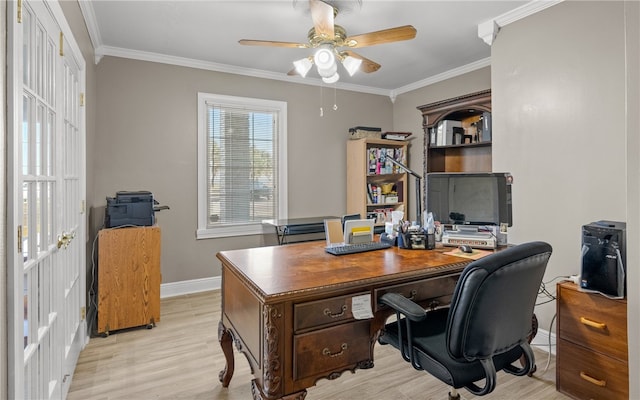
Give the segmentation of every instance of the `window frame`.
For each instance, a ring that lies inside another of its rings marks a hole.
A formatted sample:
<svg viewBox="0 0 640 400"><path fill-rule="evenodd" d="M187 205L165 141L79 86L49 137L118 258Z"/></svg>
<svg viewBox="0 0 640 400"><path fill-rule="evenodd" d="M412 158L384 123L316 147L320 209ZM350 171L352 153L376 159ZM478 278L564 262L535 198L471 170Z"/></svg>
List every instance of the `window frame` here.
<svg viewBox="0 0 640 400"><path fill-rule="evenodd" d="M253 110L268 110L278 114L278 123L274 138L277 148L275 173L277 174L277 188L276 219L287 219L287 213L287 120L287 103L282 101L232 96L198 92L197 102L198 116L198 136L197 147L198 159L197 190L198 202L196 239L204 239L264 234L270 233L273 228L269 229L260 222L249 222L241 224L227 225L212 227L207 227L207 205L208 201L207 180L207 166L208 162L207 145L207 103L215 103L222 106L237 107Z"/></svg>

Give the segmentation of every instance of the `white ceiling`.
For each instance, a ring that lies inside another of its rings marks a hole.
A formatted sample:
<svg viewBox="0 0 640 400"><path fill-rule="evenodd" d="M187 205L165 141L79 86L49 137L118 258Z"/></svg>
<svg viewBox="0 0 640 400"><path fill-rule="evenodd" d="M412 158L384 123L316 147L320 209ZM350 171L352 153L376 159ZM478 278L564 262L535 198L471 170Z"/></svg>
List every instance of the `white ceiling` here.
<svg viewBox="0 0 640 400"><path fill-rule="evenodd" d="M263 0L259 1L237 0L233 1L213 0L188 1L184 0L163 1L81 0L81 6L91 38L96 49L97 60L106 55L143 59L298 82L321 84L315 69L306 78L286 76L294 61L311 54L311 49L303 49L245 46L238 44L239 39L269 40L307 43L307 31L313 26L307 0ZM524 8L528 2L499 0L489 1L413 1L353 0L332 2L340 9L335 22L345 28L349 36L405 25L413 25L417 30L416 39L355 49L356 52L382 65L381 69L370 74L358 73L351 78L342 69L337 87L374 92L391 93L455 70L475 69L489 64L490 46L478 36L478 25L519 8Z"/></svg>

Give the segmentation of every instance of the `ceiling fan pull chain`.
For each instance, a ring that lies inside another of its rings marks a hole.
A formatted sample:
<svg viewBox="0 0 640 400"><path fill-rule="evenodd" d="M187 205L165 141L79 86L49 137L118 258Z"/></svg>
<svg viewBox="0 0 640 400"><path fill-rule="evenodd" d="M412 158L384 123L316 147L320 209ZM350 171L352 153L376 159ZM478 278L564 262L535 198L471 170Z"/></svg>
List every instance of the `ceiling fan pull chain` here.
<svg viewBox="0 0 640 400"><path fill-rule="evenodd" d="M338 85L334 84L334 101L333 110L336 111L338 110L337 101L337 97L336 93L337 91L336 86Z"/></svg>
<svg viewBox="0 0 640 400"><path fill-rule="evenodd" d="M320 89L320 117L323 117L324 115L323 108L322 103L323 105L323 89L324 85L321 84Z"/></svg>

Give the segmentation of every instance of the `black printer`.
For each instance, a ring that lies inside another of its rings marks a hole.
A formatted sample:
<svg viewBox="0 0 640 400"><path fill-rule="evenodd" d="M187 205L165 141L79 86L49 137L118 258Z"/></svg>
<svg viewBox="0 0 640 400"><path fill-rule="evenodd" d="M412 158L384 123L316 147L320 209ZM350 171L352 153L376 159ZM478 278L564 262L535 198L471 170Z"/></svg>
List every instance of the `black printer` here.
<svg viewBox="0 0 640 400"><path fill-rule="evenodd" d="M169 207L155 207L159 203L155 201L151 192L145 191L118 191L115 197L107 197L107 206L105 212L105 228L117 227L125 225L146 226L151 226L155 224L155 211Z"/></svg>

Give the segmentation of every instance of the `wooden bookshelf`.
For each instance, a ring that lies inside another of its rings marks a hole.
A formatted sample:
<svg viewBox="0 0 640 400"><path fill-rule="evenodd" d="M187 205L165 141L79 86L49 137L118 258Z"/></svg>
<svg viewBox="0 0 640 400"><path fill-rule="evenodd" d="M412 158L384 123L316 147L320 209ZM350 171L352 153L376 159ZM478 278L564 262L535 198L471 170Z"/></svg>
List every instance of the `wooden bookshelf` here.
<svg viewBox="0 0 640 400"><path fill-rule="evenodd" d="M424 147L425 167L424 171L425 175L430 172L491 172L492 165L491 127L483 131L478 131L477 126L482 116L490 119L491 111L491 90L482 91L417 107L423 115L423 127L425 132ZM457 143L443 143L435 139L438 124L445 120L460 121L466 137L461 139L457 137Z"/></svg>
<svg viewBox="0 0 640 400"><path fill-rule="evenodd" d="M402 210L407 214L407 173L384 159L388 157L392 157L407 166L408 158L408 141L364 138L355 140L348 140L347 145L347 214L360 214L362 218L375 217L377 226L384 226L385 220L391 221L390 210ZM380 197L378 197L377 188L380 188ZM371 188L377 193L370 193Z"/></svg>

